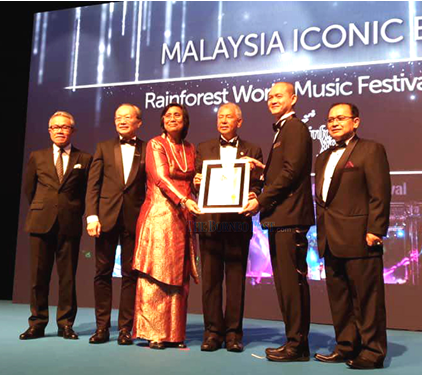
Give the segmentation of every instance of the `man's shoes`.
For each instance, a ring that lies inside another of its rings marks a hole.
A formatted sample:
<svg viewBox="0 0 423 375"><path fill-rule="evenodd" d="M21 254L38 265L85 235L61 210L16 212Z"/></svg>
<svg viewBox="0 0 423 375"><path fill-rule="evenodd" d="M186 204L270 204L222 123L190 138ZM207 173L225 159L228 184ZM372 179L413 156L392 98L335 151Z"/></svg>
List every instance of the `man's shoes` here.
<svg viewBox="0 0 423 375"><path fill-rule="evenodd" d="M266 358L271 361L284 362L308 361L309 361L309 351L307 350L301 350L299 349L297 350L291 347L288 347L286 344L283 348L278 351L274 351L273 353L269 354L266 353Z"/></svg>
<svg viewBox="0 0 423 375"><path fill-rule="evenodd" d="M215 351L221 348L222 344L222 342L217 338L213 336L209 336L206 340L204 340L201 346L201 351L208 351L210 352Z"/></svg>
<svg viewBox="0 0 423 375"><path fill-rule="evenodd" d="M281 352L281 351L285 350L285 346L287 345L282 345L282 346L275 348L266 348L265 351L266 355L270 355Z"/></svg>
<svg viewBox="0 0 423 375"><path fill-rule="evenodd" d="M236 339L232 339L232 340L226 342L226 347L227 351L232 352L242 352L244 348L242 341Z"/></svg>
<svg viewBox="0 0 423 375"><path fill-rule="evenodd" d="M132 345L133 343L133 341L130 333L128 329L121 329L119 333L118 340L117 339L118 345Z"/></svg>
<svg viewBox="0 0 423 375"><path fill-rule="evenodd" d="M97 329L95 333L90 337L89 342L91 344L99 344L108 342L110 336L109 331L106 327L105 329Z"/></svg>
<svg viewBox="0 0 423 375"><path fill-rule="evenodd" d="M39 338L44 337L44 328L34 327L29 327L26 331L19 336L19 339L22 340L26 340L35 339Z"/></svg>
<svg viewBox="0 0 423 375"><path fill-rule="evenodd" d="M151 341L149 343L149 347L152 349L160 350L165 349L165 344L163 342Z"/></svg>
<svg viewBox="0 0 423 375"><path fill-rule="evenodd" d="M339 353L335 352L332 353L328 355L325 355L317 353L314 356L316 360L327 363L342 363L347 361L349 359Z"/></svg>
<svg viewBox="0 0 423 375"><path fill-rule="evenodd" d="M359 356L353 360L349 360L345 363L352 369L372 369L383 368L383 361L381 362L374 362L367 359L361 356Z"/></svg>
<svg viewBox="0 0 423 375"><path fill-rule="evenodd" d="M59 328L57 334L59 337L63 337L65 339L77 340L79 338L77 334L74 331L71 326L64 326L63 328Z"/></svg>

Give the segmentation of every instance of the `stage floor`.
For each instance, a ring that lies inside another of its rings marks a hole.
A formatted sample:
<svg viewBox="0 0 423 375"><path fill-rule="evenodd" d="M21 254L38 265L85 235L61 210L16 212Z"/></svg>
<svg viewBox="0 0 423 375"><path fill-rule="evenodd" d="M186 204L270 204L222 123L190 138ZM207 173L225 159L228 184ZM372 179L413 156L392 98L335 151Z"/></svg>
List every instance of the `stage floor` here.
<svg viewBox="0 0 423 375"><path fill-rule="evenodd" d="M200 352L203 330L202 316L190 314L188 318L187 337L187 349L167 349L159 351L149 349L144 341L136 341L137 345L123 347L116 344L118 332L116 327L117 311L113 311L113 324L110 342L100 345L90 345L87 341L95 329L94 309L80 308L74 328L81 338L77 341L65 340L56 336L55 316L56 308L50 308L51 321L46 330L46 337L28 341L19 340L19 334L26 330L29 306L21 304L13 304L9 301L0 301L0 375L26 374L37 375L71 375L146 374L157 375L161 374L182 375L197 374L203 375L244 374L291 374L335 375L349 374L353 371L344 364L323 364L312 359L308 362L290 363L273 363L264 358L264 348L278 346L284 342L284 328L282 322L244 319L244 337L245 351L241 353L230 353L223 349L210 353ZM388 353L384 369L370 371L372 373L417 375L422 373L422 332L390 330L388 334ZM316 352L329 353L334 346L334 334L332 326L312 324L309 338L312 356Z"/></svg>

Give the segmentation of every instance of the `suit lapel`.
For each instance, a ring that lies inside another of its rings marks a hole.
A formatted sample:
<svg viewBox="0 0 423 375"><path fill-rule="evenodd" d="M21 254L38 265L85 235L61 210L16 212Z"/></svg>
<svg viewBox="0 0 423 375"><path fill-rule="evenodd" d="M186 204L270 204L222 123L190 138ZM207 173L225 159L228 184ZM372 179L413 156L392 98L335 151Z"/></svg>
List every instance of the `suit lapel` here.
<svg viewBox="0 0 423 375"><path fill-rule="evenodd" d="M209 160L218 160L221 158L220 155L220 145L219 140L213 140L210 150L211 155L211 159Z"/></svg>
<svg viewBox="0 0 423 375"><path fill-rule="evenodd" d="M66 171L63 178L61 186L62 185L65 183L73 169L76 163L79 158L80 153L78 149L77 149L72 146Z"/></svg>
<svg viewBox="0 0 423 375"><path fill-rule="evenodd" d="M326 168L327 163L331 154L331 152L325 152L321 157L322 159L320 163L321 166L319 167L320 171L316 170L316 177L318 177L315 181L315 194L316 198L322 201L322 193L324 177L324 173Z"/></svg>
<svg viewBox="0 0 423 375"><path fill-rule="evenodd" d="M58 188L60 186L60 182L57 173L56 168L54 162L54 153L53 144L50 148L46 149L46 152L45 159L47 162L47 168L48 172L52 177Z"/></svg>
<svg viewBox="0 0 423 375"><path fill-rule="evenodd" d="M329 189L326 201L326 205L329 205L332 200L336 194L337 190L338 190L342 175L343 170L346 164L349 159L351 154L359 140L359 137L354 137L349 143L344 153L338 163L335 169Z"/></svg>
<svg viewBox="0 0 423 375"><path fill-rule="evenodd" d="M139 166L140 166L142 155L142 142L137 137L136 142L134 156L129 176L125 186L130 186L135 179L137 175Z"/></svg>
<svg viewBox="0 0 423 375"><path fill-rule="evenodd" d="M272 144L272 147L269 153L269 154L263 174L263 175L265 179L268 169L270 166L271 161L274 148L275 145L279 142L280 142L281 136L282 132L283 134L284 126L280 129L279 133L276 138ZM284 124L289 120L288 118L287 120Z"/></svg>
<svg viewBox="0 0 423 375"><path fill-rule="evenodd" d="M114 157L116 173L118 181L123 185L124 185L124 179L123 164L122 153L120 144L119 139L116 139L116 141L114 147Z"/></svg>
<svg viewBox="0 0 423 375"><path fill-rule="evenodd" d="M237 153L236 159L239 159L248 154L248 150L245 145L244 141L239 138L238 144Z"/></svg>

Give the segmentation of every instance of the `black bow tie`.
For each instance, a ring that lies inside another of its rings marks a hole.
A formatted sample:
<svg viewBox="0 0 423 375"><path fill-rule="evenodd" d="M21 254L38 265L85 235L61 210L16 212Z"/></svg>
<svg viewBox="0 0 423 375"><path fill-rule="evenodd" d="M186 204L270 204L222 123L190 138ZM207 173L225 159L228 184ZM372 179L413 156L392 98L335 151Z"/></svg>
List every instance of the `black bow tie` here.
<svg viewBox="0 0 423 375"><path fill-rule="evenodd" d="M223 147L229 146L233 147L237 147L238 139L239 138L236 138L230 141L226 141L225 139L221 138L218 140L220 141L220 145Z"/></svg>
<svg viewBox="0 0 423 375"><path fill-rule="evenodd" d="M120 138L120 143L123 144L128 144L134 146L136 146L136 140L134 139L128 139L130 140L123 138L121 140Z"/></svg>
<svg viewBox="0 0 423 375"><path fill-rule="evenodd" d="M333 152L347 147L347 143L346 145L345 141L342 141L338 143L337 142L335 146L331 146L329 149Z"/></svg>

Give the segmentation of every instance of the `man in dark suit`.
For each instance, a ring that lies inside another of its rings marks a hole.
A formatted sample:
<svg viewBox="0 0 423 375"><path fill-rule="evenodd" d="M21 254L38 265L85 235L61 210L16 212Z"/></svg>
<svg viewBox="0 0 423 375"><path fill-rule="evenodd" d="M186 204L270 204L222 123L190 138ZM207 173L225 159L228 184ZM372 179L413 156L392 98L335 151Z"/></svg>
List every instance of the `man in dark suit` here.
<svg viewBox="0 0 423 375"><path fill-rule="evenodd" d="M389 223L390 196L391 188L388 163L386 153L382 145L372 141L360 139L356 136L356 130L360 124L359 111L355 105L347 103L336 103L330 108L327 123L329 133L338 145L320 154L316 162L316 190L318 245L320 256L325 258L326 280L337 345L330 355L316 354L316 359L325 362L346 362L349 367L356 369L382 368L387 349L385 304L384 300L383 257L382 237L386 235Z"/></svg>
<svg viewBox="0 0 423 375"><path fill-rule="evenodd" d="M83 152L71 145L71 139L76 130L73 116L67 112L59 111L52 115L49 121L49 132L53 145L49 148L32 152L30 156L26 174L24 189L30 205L25 228L30 234L31 260L31 296L30 303L31 313L28 330L20 335L21 340L35 339L44 336L44 331L49 319L48 312L48 299L51 274L55 257L59 279L59 298L57 312L58 335L66 339L78 339L78 335L73 330L77 309L75 276L77 268L80 240L82 232L82 217L85 207L85 195L89 168L92 160L91 155Z"/></svg>
<svg viewBox="0 0 423 375"><path fill-rule="evenodd" d="M306 235L310 226L314 224L314 211L313 207L310 176L312 161L312 144L310 134L305 124L295 117L294 105L297 101L293 85L285 82L278 82L271 88L268 98L268 108L277 121L273 126L276 133L264 171L264 189L257 199L252 199L243 210L244 214L251 215L261 211L260 217L262 226L269 229L269 244L275 285L281 310L284 318L287 343L277 348L266 348L266 357L272 361L309 361L308 337L310 321L310 299L307 278L307 266L306 259L308 244ZM259 162L251 161L259 166Z"/></svg>
<svg viewBox="0 0 423 375"><path fill-rule="evenodd" d="M87 231L90 236L96 237L95 242L96 273L94 281L96 323L97 329L89 341L93 344L104 343L109 340L109 333L112 302L112 277L117 247L120 243L121 253L121 264L122 280L118 324L119 332L118 345L129 345L133 343L131 336L133 321L136 283L136 275L132 269L136 224L140 209L145 197L145 157L146 143L136 137L136 132L141 125L141 111L133 104L121 104L115 112L115 126L119 137L98 144L90 170L88 182L87 201Z"/></svg>
<svg viewBox="0 0 423 375"><path fill-rule="evenodd" d="M205 329L204 340L201 346L201 351L214 351L220 348L224 340L228 351L243 352L242 336L243 336L242 324L244 308L245 282L249 245L252 234L252 223L251 219L237 213L223 213L221 214L205 214L200 216L196 224L199 229L202 272L202 299ZM197 149L195 185L198 186L201 181L201 174L203 160L220 160L228 162L247 156L257 159L262 161L262 150L257 146L241 139L236 135L243 122L241 109L234 102L221 105L217 117L217 128L221 137L199 144ZM258 172L252 172L250 182L250 198L256 197L260 193L262 184ZM222 286L224 275L226 282L226 309L223 313ZM231 228L239 228L241 231L231 231ZM226 225L237 222L236 226Z"/></svg>

